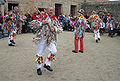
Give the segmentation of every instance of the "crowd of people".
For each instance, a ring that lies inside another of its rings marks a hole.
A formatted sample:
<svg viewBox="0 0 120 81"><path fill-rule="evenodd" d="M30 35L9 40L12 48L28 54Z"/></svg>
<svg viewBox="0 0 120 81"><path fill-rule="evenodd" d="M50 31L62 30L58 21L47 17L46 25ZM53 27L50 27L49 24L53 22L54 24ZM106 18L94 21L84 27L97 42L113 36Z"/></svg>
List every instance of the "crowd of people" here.
<svg viewBox="0 0 120 81"><path fill-rule="evenodd" d="M103 35L103 33L108 33L106 32L110 33L107 35L113 37L114 33L115 35L114 29L118 28L120 24L120 22L115 22L115 19L113 15L105 9L104 10L102 13L98 13L98 17L99 16L101 20L100 21L100 25L101 25L99 29L100 29L100 34ZM19 26L19 31L17 31L18 34L30 32L34 32L35 31L31 29L29 25L29 22L33 20L37 19L39 18L35 15L39 15L39 11L38 13L37 11L31 15L29 12L26 12L26 14L22 14L24 13L21 11L18 13L20 17L19 25L20 27ZM63 30L70 31L74 31L74 26L75 20L77 17L70 14L69 16L65 15L64 15L61 13L58 17L58 19L60 23L62 26ZM2 34L0 37L4 36L4 34L3 33L7 30L6 23L7 20L5 20L8 15L9 13L9 15L13 13L12 11L6 12L5 10L5 16L3 17L0 11L0 30ZM93 30L89 21L87 23L87 27L86 31L89 32L93 32ZM83 14L88 21L89 18L90 16L91 15L86 12L86 14ZM116 35L120 35L119 33Z"/></svg>
<svg viewBox="0 0 120 81"><path fill-rule="evenodd" d="M27 11L24 15L22 11L19 11L18 7L16 8L15 6L15 9L10 11L9 12L5 11L5 15L3 18L1 11L0 14L0 39L5 36L6 32L8 37L9 35L9 44L11 47L11 42L10 42L12 39L12 43L15 44L14 40L13 42L13 37L12 37L13 35L16 39L16 34L28 33L33 32L31 33L35 33L37 32L33 29L32 28L30 24L28 23L34 20L38 20L40 16L40 15L38 8L32 15L28 12ZM108 33L108 36L113 37L115 34L117 30L117 35L120 35L120 21L116 22L114 21L116 20L114 16L104 8L102 12L100 13L98 13L95 11L92 12L91 17L90 14L86 12L87 13L83 13L83 16L86 18L87 22L85 31L87 32L99 32L98 36L97 34L98 33L94 34L96 42L98 42L99 39L100 41L100 35L103 35L104 33ZM71 14L68 16L61 13L57 18L59 22L63 29L63 31L74 31L75 29L75 25L77 17L78 16L74 16ZM95 29L94 25L98 25L96 29L98 31L95 31ZM45 14L46 13L46 9L44 9ZM98 40L96 40L96 35L98 38ZM15 25L14 27L12 26ZM14 18L11 18L12 17ZM99 18L96 18L97 17ZM96 23L97 22L99 23Z"/></svg>
<svg viewBox="0 0 120 81"><path fill-rule="evenodd" d="M120 21L116 21L118 22L114 21L116 20L114 16L113 17L112 13L106 11L108 10L104 9L105 10L101 12L103 13L98 13L96 11L96 15L97 13L98 15L100 19L100 28L99 26L100 31L100 35L103 35L105 33L109 33L108 36L113 37L114 33L115 34L114 30L120 27ZM74 30L74 26L75 20L77 17L76 16L68 15L70 16L64 15L61 13L58 17L59 22L62 24L63 29L69 31L69 30L72 31ZM86 14L83 14L88 21L87 23L87 27L86 32L93 32L93 27L92 29L91 24L89 20L90 14L89 15L86 11ZM117 35L120 35L118 32Z"/></svg>

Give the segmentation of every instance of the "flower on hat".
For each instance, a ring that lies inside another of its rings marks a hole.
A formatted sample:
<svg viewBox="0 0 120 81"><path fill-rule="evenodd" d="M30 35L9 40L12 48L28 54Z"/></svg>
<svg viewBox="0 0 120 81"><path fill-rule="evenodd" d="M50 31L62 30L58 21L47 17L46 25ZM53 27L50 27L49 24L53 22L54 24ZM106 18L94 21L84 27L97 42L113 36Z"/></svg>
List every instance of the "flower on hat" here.
<svg viewBox="0 0 120 81"><path fill-rule="evenodd" d="M84 13L84 11L85 10L81 9L77 12L82 13Z"/></svg>

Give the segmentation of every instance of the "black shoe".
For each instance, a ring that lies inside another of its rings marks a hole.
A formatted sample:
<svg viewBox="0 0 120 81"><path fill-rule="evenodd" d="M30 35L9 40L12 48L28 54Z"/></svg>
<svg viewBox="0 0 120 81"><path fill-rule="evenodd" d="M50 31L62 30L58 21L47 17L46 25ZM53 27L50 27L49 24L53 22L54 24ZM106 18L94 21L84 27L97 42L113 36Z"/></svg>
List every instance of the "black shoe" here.
<svg viewBox="0 0 120 81"><path fill-rule="evenodd" d="M16 43L12 40L9 41L14 44Z"/></svg>
<svg viewBox="0 0 120 81"><path fill-rule="evenodd" d="M74 50L72 50L72 52L77 53L79 53Z"/></svg>
<svg viewBox="0 0 120 81"><path fill-rule="evenodd" d="M96 40L96 43L98 43L98 40Z"/></svg>
<svg viewBox="0 0 120 81"><path fill-rule="evenodd" d="M49 71L53 71L53 69L48 65L44 64L44 68L45 68Z"/></svg>
<svg viewBox="0 0 120 81"><path fill-rule="evenodd" d="M83 51L79 50L79 52L83 53Z"/></svg>
<svg viewBox="0 0 120 81"><path fill-rule="evenodd" d="M100 38L97 39L100 41Z"/></svg>
<svg viewBox="0 0 120 81"><path fill-rule="evenodd" d="M42 72L40 68L38 70L37 68L37 73L38 75L42 75Z"/></svg>
<svg viewBox="0 0 120 81"><path fill-rule="evenodd" d="M7 45L10 46L14 46L16 45L10 44Z"/></svg>

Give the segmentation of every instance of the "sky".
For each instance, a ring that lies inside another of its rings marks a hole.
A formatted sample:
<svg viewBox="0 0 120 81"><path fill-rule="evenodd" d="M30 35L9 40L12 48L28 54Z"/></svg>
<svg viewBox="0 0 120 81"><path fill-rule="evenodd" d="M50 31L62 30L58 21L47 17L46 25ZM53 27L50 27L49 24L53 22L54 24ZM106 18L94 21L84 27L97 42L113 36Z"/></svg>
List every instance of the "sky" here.
<svg viewBox="0 0 120 81"><path fill-rule="evenodd" d="M120 0L108 0L111 1L120 1Z"/></svg>

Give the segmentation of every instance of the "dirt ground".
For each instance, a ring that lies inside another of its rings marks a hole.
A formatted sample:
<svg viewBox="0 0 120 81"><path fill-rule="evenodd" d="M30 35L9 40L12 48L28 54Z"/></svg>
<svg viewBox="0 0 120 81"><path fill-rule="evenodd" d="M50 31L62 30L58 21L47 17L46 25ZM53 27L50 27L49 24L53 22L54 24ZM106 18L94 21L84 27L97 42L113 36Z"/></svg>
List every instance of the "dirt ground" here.
<svg viewBox="0 0 120 81"><path fill-rule="evenodd" d="M53 62L51 66L54 70L53 72L49 72L44 68L42 66L42 69L43 75L39 76L37 75L36 70L36 65L34 61L35 59L36 52L36 48L33 48L33 44L32 39L34 36L34 34L26 34L18 35L16 40L16 46L14 47L9 47L7 44L8 38L3 38L5 39L0 40L0 81L120 81L120 37L116 36L112 38L108 37L107 34L101 36L101 40L99 43L95 43L95 41L92 33L87 33L85 34L84 43L84 53L79 53L75 54L71 52L74 48L74 43L73 45L74 39L73 32L63 32L62 34L58 35L58 40L57 47L58 51L56 57L56 61ZM49 53L47 47L44 54L44 58L45 60L48 53Z"/></svg>

